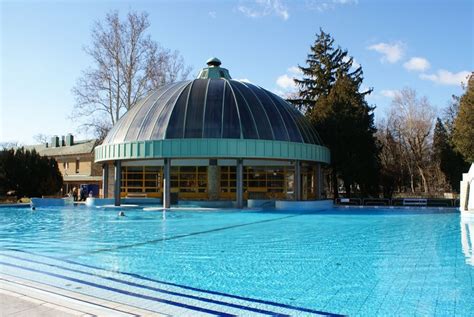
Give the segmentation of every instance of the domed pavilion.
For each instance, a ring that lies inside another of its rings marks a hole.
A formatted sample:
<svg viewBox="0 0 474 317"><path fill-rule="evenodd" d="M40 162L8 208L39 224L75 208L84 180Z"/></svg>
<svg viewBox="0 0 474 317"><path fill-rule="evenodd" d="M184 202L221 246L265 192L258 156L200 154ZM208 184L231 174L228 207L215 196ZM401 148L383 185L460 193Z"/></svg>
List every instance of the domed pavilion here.
<svg viewBox="0 0 474 317"><path fill-rule="evenodd" d="M254 84L231 79L227 69L220 67L221 63L216 57L207 62L208 67L200 71L197 79L166 85L150 93L126 113L112 128L102 144L95 149L95 161L103 164L103 175L104 197L114 195L116 205L120 205L120 197L161 197L165 208L170 207L170 197L180 200L220 200L235 201L235 205L240 209L248 199L277 200L314 200L320 198L321 186L320 164L327 164L330 160L330 153L308 120L294 107L278 96Z"/></svg>

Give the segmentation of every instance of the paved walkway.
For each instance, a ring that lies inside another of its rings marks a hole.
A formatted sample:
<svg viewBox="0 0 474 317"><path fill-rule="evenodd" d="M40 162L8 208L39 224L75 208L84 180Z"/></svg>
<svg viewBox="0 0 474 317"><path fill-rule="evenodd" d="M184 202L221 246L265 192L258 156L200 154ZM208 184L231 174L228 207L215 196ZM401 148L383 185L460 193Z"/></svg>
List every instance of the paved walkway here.
<svg viewBox="0 0 474 317"><path fill-rule="evenodd" d="M17 277L8 276L0 274L0 317L48 317L65 316L63 317L78 316L86 317L93 316L101 316L126 317L135 316L158 317L168 317L169 315L157 313L147 310L110 301L102 300L94 297L76 293L54 287L44 284L22 279Z"/></svg>
<svg viewBox="0 0 474 317"><path fill-rule="evenodd" d="M87 316L91 316L80 312L76 311L59 306L46 302L27 297L23 295L3 290L0 290L0 316L23 317L38 317L43 316L52 317Z"/></svg>

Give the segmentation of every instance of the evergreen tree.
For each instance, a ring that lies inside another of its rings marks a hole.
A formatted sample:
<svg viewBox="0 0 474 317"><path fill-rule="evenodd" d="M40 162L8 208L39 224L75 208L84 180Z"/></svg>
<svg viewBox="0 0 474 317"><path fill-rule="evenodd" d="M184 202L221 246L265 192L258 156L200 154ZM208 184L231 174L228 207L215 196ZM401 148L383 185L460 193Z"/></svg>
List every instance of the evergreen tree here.
<svg viewBox="0 0 474 317"><path fill-rule="evenodd" d="M470 162L474 162L474 72L470 77L464 95L460 98L459 105L459 111L454 123L453 141L456 149L463 155L466 161Z"/></svg>
<svg viewBox="0 0 474 317"><path fill-rule="evenodd" d="M444 175L452 190L459 193L459 188L462 175L468 169L468 165L461 154L455 150L453 144L452 146L451 138L441 119L437 118L433 138L433 161L437 164Z"/></svg>
<svg viewBox="0 0 474 317"><path fill-rule="evenodd" d="M21 149L5 149L0 152L0 195L4 195L7 191L14 190L17 196L39 197L43 195L50 195L58 193L62 186L63 179L58 167L57 162L53 158L43 157L37 154L35 150L30 151Z"/></svg>
<svg viewBox="0 0 474 317"><path fill-rule="evenodd" d="M335 199L338 195L337 177L342 179L348 195L350 196L352 189L359 185L362 195L377 192L378 165L378 147L374 136L375 130L373 113L374 107L370 107L365 100L365 95L371 91L360 92L360 87L363 80L363 73L360 65L356 70L351 68L353 60L346 51L334 46L334 39L327 33L321 30L307 57L307 67L299 67L303 73L303 78L295 81L299 88L299 98L289 101L305 112L312 122L331 152L331 169L332 181Z"/></svg>

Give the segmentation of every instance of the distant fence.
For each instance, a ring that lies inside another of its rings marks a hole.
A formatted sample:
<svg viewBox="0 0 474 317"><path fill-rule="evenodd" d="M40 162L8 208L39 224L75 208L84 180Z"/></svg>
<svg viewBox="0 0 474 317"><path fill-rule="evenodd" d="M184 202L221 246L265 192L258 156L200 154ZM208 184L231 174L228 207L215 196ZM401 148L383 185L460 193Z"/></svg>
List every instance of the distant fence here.
<svg viewBox="0 0 474 317"><path fill-rule="evenodd" d="M366 206L395 206L428 207L459 207L459 199L447 199L439 198L441 199L431 198L413 198L396 198L392 199L380 198L338 198L333 202L337 205L344 205L351 206L349 205Z"/></svg>

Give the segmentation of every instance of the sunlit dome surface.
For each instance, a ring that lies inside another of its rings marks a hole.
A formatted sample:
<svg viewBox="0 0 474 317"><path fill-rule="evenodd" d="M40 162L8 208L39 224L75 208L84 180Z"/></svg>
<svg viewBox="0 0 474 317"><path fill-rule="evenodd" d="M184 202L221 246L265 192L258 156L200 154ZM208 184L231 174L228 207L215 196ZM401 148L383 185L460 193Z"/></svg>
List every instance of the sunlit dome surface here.
<svg viewBox="0 0 474 317"><path fill-rule="evenodd" d="M139 141L192 138L255 139L286 141L322 145L320 138L309 122L300 112L287 102L278 96L262 88L252 84L231 79L228 70L220 67L219 59L210 59L207 67L201 71L198 79L176 83L164 86L151 93L125 114L112 129L104 141L104 144L114 144L132 141Z"/></svg>

